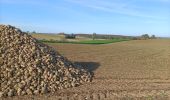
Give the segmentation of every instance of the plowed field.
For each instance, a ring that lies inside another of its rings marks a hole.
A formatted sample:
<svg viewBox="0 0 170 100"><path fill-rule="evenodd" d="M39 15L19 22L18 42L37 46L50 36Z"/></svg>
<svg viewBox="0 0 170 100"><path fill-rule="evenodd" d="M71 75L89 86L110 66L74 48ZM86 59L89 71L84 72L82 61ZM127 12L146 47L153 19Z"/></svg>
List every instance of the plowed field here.
<svg viewBox="0 0 170 100"><path fill-rule="evenodd" d="M161 100L170 100L170 40L156 39L158 40L142 40L128 41L110 44L96 45L74 44L47 44L53 47L63 55L69 59L69 60L73 61L77 64L83 65L83 66L95 74L92 82L74 88L62 90L57 92L53 94L42 95L36 96L26 96L7 98L5 99L11 99L15 100L19 99L23 99L28 100L26 99L45 100L47 99L52 100L118 100Z"/></svg>

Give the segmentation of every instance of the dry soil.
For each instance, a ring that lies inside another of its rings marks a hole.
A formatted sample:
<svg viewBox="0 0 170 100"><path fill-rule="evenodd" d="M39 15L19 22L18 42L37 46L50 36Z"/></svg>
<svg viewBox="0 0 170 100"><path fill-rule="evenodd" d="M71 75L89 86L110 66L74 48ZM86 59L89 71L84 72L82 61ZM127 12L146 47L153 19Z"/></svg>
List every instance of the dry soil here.
<svg viewBox="0 0 170 100"><path fill-rule="evenodd" d="M29 100L27 99L38 100L47 100L45 99L54 100L169 100L170 98L170 40L160 39L154 40L140 40L128 41L110 44L98 45L73 44L47 44L53 47L63 55L69 59L69 60L73 61L77 64L83 65L89 70L94 73L94 77L92 82L81 86L69 89L61 90L53 94L40 95L36 96L27 96L13 97L3 98L8 100L12 99L15 100L22 99Z"/></svg>

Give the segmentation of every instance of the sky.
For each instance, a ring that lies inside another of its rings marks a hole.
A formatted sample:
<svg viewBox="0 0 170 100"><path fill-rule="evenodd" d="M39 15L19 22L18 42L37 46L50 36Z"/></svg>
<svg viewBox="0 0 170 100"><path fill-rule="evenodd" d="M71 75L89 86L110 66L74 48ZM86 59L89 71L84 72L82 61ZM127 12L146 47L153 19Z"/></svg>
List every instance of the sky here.
<svg viewBox="0 0 170 100"><path fill-rule="evenodd" d="M9 24L17 27L24 31L34 31L44 33L56 33L60 32L73 33L86 33L90 34L94 32L98 34L110 34L125 35L138 36L145 33L150 34L154 34L157 36L170 37L170 0L0 0L0 24Z"/></svg>

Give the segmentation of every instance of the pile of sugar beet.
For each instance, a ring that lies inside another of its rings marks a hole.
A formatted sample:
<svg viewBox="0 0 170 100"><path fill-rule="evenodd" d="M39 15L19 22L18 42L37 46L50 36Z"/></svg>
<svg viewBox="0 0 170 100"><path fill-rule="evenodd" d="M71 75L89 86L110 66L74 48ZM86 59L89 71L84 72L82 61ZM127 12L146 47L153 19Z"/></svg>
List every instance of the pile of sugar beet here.
<svg viewBox="0 0 170 100"><path fill-rule="evenodd" d="M90 82L92 77L90 73L86 70L79 66L69 61L52 48L44 44L39 42L34 38L26 33L23 32L19 29L9 25L0 25L0 97L14 96L19 95L25 95L42 94L50 92L54 92L59 90L61 89L73 87L83 84L85 82Z"/></svg>

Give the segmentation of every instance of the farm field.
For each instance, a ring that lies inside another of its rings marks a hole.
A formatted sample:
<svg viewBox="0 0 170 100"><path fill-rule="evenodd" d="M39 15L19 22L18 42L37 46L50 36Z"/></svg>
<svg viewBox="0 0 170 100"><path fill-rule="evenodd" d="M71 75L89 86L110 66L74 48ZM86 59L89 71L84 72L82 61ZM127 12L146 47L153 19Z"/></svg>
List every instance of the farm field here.
<svg viewBox="0 0 170 100"><path fill-rule="evenodd" d="M51 34L45 34L35 33L30 35L33 36L35 38L40 39L44 39L48 40L52 39L55 40L59 40L65 37L63 35Z"/></svg>
<svg viewBox="0 0 170 100"><path fill-rule="evenodd" d="M75 39L66 39L64 35L55 34L51 34L41 33L43 34L39 33L33 33L30 35L39 40L53 41L63 41L72 42L76 42L81 40L85 41L83 40L90 40L90 38L84 37L78 37Z"/></svg>
<svg viewBox="0 0 170 100"><path fill-rule="evenodd" d="M64 43L79 44L105 44L119 42L132 40L129 38L122 38L106 39L100 39L102 38L98 39L92 40L92 38L90 38L83 36L76 36L76 38L72 39L65 38L65 37L64 35L52 34L45 34L37 33L35 34L36 33L30 35L37 39L41 42L46 43Z"/></svg>
<svg viewBox="0 0 170 100"><path fill-rule="evenodd" d="M97 39L99 40L87 40L76 42L73 43L76 44L76 43L79 44L105 44L118 42L127 41L131 39L109 39L111 40L107 39L109 40L105 39L101 40Z"/></svg>
<svg viewBox="0 0 170 100"><path fill-rule="evenodd" d="M0 100L170 100L170 0L25 0L0 0Z"/></svg>
<svg viewBox="0 0 170 100"><path fill-rule="evenodd" d="M42 95L36 96L29 96L13 97L12 100L23 99L31 99L46 100L47 98L51 100L109 100L113 100L117 99L126 100L168 100L170 99L170 40L166 39L157 39L153 40L137 40L120 42L109 44L94 45L82 44L71 44L51 43L47 43L54 48L70 60L74 62L83 66L95 74L92 82L81 86L69 89L65 89L57 92L53 94ZM11 99L10 97L5 99Z"/></svg>

